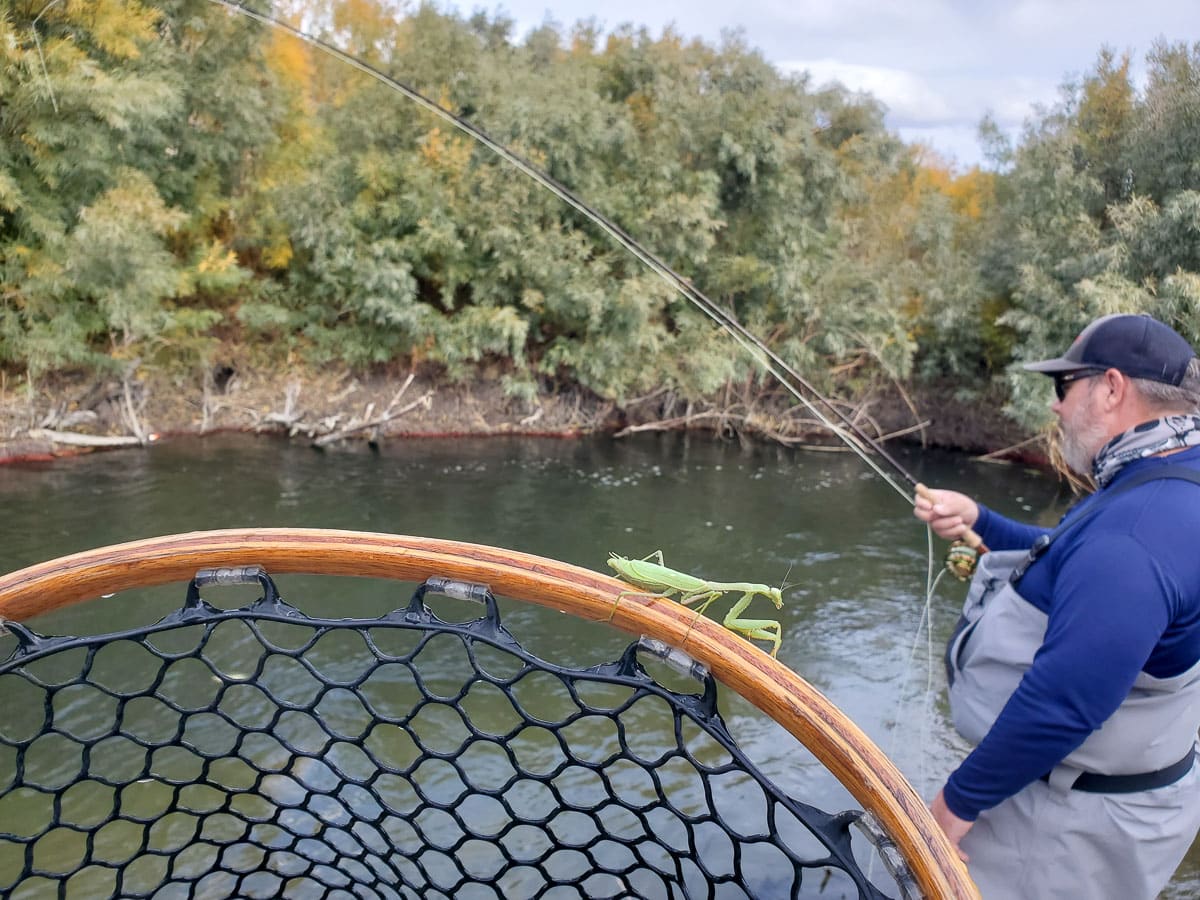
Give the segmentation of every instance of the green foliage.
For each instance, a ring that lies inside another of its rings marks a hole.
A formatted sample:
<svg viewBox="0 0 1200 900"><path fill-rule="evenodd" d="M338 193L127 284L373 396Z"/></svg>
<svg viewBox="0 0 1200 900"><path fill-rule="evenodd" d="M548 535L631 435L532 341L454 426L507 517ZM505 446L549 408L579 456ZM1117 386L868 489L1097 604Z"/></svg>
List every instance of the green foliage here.
<svg viewBox="0 0 1200 900"><path fill-rule="evenodd" d="M1134 117L1133 133L1129 142L1128 163L1133 190L1162 204L1173 192L1184 190L1200 190L1200 43L1191 45L1159 43L1147 57L1147 85Z"/></svg>
<svg viewBox="0 0 1200 900"><path fill-rule="evenodd" d="M1200 269L1200 200L1195 189L1200 141L1200 47L1159 44L1148 57L1149 75L1146 90L1140 97L1129 82L1127 58L1117 61L1109 51L1101 52L1095 69L1077 85L1065 85L1062 103L1031 123L1004 179L1004 199L995 218L996 229L985 248L988 290L1006 299L997 323L1014 334L1013 363L1009 369L1012 414L1031 427L1048 418L1042 383L1014 363L1058 354L1092 317L1114 312L1143 312L1160 317L1191 337L1196 332L1187 287Z"/></svg>
<svg viewBox="0 0 1200 900"><path fill-rule="evenodd" d="M451 379L498 371L509 394L529 400L537 383L579 386L618 401L666 387L692 400L762 378L743 349L590 221L455 129L361 73L284 34L227 14L206 0L97 0L92 4L10 4L0 20L0 363L40 373L67 366L118 367L135 355L149 365L186 368L210 361L221 341L241 342L287 358L362 367L398 360L439 364ZM1110 311L1151 311L1195 337L1200 269L1200 46L1158 44L1148 57L1145 90L1134 88L1128 58L1108 51L1010 146L986 119L980 130L997 171L960 171L887 132L877 101L781 74L734 35L715 46L626 26L601 39L595 24L545 25L517 42L508 19L477 12L465 20L422 4L404 17L390 0L288 1L273 8L466 117L604 213L719 303L823 389L861 395L883 380L905 385L953 376L963 390L1007 378L1013 415L1032 427L1045 413L1044 383L1019 371L1020 361L1058 352L1091 317Z"/></svg>
<svg viewBox="0 0 1200 900"><path fill-rule="evenodd" d="M172 363L202 358L210 342L201 338L222 317L218 308L246 279L215 223L223 217L240 182L235 174L249 147L272 139L270 127L263 129L261 95L250 74L255 70L253 41L233 36L226 19L204 0L179 0L156 8L131 0L101 0L87 4L16 4L0 20L0 239L0 362L23 366L35 374L74 364L106 368L127 356L173 347ZM217 90L220 77L240 77L250 84Z"/></svg>
<svg viewBox="0 0 1200 900"><path fill-rule="evenodd" d="M1105 204L1127 200L1133 187L1125 157L1130 139L1135 112L1133 86L1129 76L1130 62L1128 54L1117 60L1109 49L1103 49L1100 54L1094 71L1085 78L1079 89L1078 108L1075 113L1077 140L1077 159L1101 185Z"/></svg>
<svg viewBox="0 0 1200 900"><path fill-rule="evenodd" d="M126 347L161 330L170 316L163 300L177 295L178 281L174 258L163 245L163 236L184 222L184 214L167 209L154 187L142 173L126 170L118 172L116 185L99 196L94 203L80 212L77 224L65 241L64 277L98 309L108 331Z"/></svg>

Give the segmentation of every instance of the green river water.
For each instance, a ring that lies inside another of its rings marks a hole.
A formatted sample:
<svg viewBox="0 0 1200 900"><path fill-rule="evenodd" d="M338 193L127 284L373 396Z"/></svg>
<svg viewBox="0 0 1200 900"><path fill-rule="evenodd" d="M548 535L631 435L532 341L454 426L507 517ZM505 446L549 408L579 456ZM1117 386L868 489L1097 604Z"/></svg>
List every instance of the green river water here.
<svg viewBox="0 0 1200 900"><path fill-rule="evenodd" d="M852 455L715 441L707 436L646 436L624 441L508 438L403 441L386 444L378 453L359 446L320 452L281 440L230 435L166 442L147 450L111 452L45 463L0 466L0 572L78 551L151 536L217 528L285 526L388 532L496 545L602 570L609 551L639 557L661 548L670 566L716 580L793 583L778 614L785 635L779 658L826 694L892 757L923 797L929 799L966 749L948 726L939 651L954 622L965 588L944 578L932 602L932 636L921 629L928 555L927 535L900 497ZM1044 473L938 453L907 451L902 461L927 484L965 489L1003 513L1051 525L1071 501L1063 486ZM768 776L792 795L832 810L856 804L781 728L740 697L722 700L722 711L740 745ZM527 649L549 660L580 667L616 658L629 641L627 634L540 608L505 602L503 622ZM28 623L43 634L99 633L152 622L181 604L183 585L135 591L70 607ZM374 581L283 576L277 580L286 599L310 615L373 616L405 604L412 587ZM1167 895L1175 899L1200 895L1200 853L1192 852ZM766 614L770 606L759 597L753 611ZM938 566L946 546L935 539ZM721 616L725 600L708 611Z"/></svg>

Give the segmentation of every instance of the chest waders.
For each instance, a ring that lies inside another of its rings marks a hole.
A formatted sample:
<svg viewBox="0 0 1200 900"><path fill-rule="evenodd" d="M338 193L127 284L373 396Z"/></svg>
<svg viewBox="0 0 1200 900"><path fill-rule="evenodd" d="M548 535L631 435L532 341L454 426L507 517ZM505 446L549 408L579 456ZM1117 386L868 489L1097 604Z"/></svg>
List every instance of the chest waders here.
<svg viewBox="0 0 1200 900"><path fill-rule="evenodd" d="M1041 779L981 815L961 845L971 857L970 868L985 900L1100 897L1128 900L1155 897L1172 874L1200 826L1200 804L1195 796L1200 777L1193 770L1194 748L1200 713L1200 665L1199 661L1185 672L1163 679L1140 671L1126 699L1101 727ZM1048 616L1018 594L1021 576L1066 532L1088 521L1121 494L1150 481L1173 477L1200 485L1200 473L1179 465L1140 472L1096 497L1089 507L1040 538L1029 551L992 551L982 556L946 652L951 712L956 730L974 745L983 739L1020 682L1045 638Z"/></svg>

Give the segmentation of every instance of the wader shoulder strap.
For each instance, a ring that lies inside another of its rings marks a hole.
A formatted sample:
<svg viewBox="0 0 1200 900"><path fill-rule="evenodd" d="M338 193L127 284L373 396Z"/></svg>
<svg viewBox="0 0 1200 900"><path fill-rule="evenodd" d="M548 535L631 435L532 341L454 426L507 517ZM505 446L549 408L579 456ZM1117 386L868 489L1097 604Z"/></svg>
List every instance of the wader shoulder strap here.
<svg viewBox="0 0 1200 900"><path fill-rule="evenodd" d="M1159 468L1155 468L1134 474L1127 480L1100 494L1086 510L1059 525L1052 531L1039 537L1030 549L1028 557L1013 570L1009 581L1015 585L1023 576L1031 565L1044 554L1051 544L1067 531L1090 519L1118 496L1134 488L1151 481L1172 478L1191 482L1200 485L1200 471L1184 466L1175 465Z"/></svg>

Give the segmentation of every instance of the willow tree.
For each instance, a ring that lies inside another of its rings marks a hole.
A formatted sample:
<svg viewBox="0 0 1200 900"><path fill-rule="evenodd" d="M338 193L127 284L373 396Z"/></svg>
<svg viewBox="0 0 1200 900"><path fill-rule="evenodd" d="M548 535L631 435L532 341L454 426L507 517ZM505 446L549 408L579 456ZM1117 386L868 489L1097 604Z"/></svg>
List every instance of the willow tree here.
<svg viewBox="0 0 1200 900"><path fill-rule="evenodd" d="M236 285L242 274L233 255L228 213L254 147L272 132L261 124L270 88L247 74L258 69L254 42L238 33L211 3L185 0L153 6L132 0L104 0L87 4L13 4L0 20L0 208L0 280L4 299L0 321L0 359L38 373L69 365L113 367L133 355L160 352L163 360L185 359L207 347L206 332L221 316L212 299Z"/></svg>
<svg viewBox="0 0 1200 900"><path fill-rule="evenodd" d="M1149 75L1145 92L1139 94L1131 83L1128 64L1105 51L1081 81L1064 85L1061 102L1031 121L1001 183L1001 201L984 254L986 277L1007 300L997 322L1013 331L1015 361L1058 353L1092 317L1117 312L1145 312L1162 318L1193 340L1200 338L1197 311L1197 204L1196 127L1200 120L1200 48L1160 44L1148 55ZM1014 368L1011 379L1014 414L1031 424L1044 416L1045 403L1037 384Z"/></svg>

